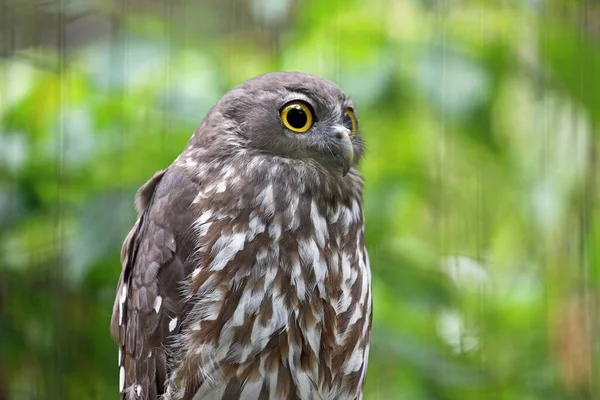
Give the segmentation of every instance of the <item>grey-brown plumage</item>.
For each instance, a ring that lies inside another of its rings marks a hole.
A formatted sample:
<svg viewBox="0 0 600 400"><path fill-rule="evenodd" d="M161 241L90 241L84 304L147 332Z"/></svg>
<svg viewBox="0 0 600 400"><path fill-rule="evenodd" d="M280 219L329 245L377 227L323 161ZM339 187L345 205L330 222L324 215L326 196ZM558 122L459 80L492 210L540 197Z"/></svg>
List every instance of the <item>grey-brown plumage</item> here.
<svg viewBox="0 0 600 400"><path fill-rule="evenodd" d="M334 83L311 75L296 73L276 73L259 76L232 89L211 110L182 153L168 169L158 173L138 191L136 202L139 218L125 240L121 257L122 266L110 330L119 344L120 392L123 399L276 399L361 399L367 365L371 320L370 271L365 247L361 192L362 180L354 168L364 151L353 104Z"/></svg>

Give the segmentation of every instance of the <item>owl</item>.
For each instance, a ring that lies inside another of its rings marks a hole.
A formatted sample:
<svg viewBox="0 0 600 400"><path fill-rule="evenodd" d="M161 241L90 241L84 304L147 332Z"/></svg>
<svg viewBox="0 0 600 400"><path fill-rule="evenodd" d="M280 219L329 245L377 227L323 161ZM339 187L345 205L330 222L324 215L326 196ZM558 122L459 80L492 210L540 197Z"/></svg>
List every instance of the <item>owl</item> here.
<svg viewBox="0 0 600 400"><path fill-rule="evenodd" d="M203 400L208 399L286 400L291 399L361 399L369 353L372 308L370 267L365 243L362 204L362 179L356 169L364 150L354 103L331 81L306 73L278 72L255 77L231 89L211 109L182 152L168 168L157 173L136 192L135 204L139 217L122 244L121 259L122 267L112 314L111 333L118 344L119 388L121 399Z"/></svg>

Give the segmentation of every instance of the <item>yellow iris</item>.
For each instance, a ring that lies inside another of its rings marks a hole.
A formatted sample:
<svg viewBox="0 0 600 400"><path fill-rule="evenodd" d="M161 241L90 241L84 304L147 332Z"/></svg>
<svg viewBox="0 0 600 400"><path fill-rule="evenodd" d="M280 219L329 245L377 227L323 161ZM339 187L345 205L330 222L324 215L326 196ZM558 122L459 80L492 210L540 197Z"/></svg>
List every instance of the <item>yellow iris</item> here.
<svg viewBox="0 0 600 400"><path fill-rule="evenodd" d="M357 126L357 120L355 114L352 109L349 108L345 110L345 114L349 117L352 123L351 135L352 137L356 136L358 127Z"/></svg>
<svg viewBox="0 0 600 400"><path fill-rule="evenodd" d="M281 111L280 114L281 119L285 126L287 128L294 132L303 133L309 130L313 124L313 115L309 106L305 103L301 101L292 101L284 106Z"/></svg>

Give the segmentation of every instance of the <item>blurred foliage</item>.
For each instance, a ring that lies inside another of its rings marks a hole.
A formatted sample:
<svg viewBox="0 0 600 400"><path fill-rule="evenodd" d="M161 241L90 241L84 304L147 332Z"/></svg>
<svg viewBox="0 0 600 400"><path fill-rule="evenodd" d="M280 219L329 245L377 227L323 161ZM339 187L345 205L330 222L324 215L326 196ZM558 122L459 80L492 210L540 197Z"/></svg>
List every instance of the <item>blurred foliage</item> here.
<svg viewBox="0 0 600 400"><path fill-rule="evenodd" d="M5 0L1 3L0 121L0 399L115 399L117 384L117 350L109 335L109 322L118 274L120 245L135 216L132 203L134 190L175 158L210 107L233 85L258 74L275 70L298 70L314 73L335 81L356 101L369 151L360 168L365 177L365 208L375 301L373 339L365 399L596 399L600 391L599 348L600 219L598 212L598 125L600 121L600 2L596 0L345 0L248 0L167 2L156 0L44 2Z"/></svg>

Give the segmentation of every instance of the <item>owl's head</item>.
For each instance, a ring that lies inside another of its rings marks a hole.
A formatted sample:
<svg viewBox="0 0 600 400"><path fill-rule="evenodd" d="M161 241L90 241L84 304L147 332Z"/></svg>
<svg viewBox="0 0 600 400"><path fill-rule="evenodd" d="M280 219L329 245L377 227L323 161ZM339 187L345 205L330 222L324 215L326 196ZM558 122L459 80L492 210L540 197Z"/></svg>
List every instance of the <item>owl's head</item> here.
<svg viewBox="0 0 600 400"><path fill-rule="evenodd" d="M249 151L302 160L315 160L327 169L337 171L344 176L360 159L364 149L354 104L335 84L325 79L305 73L287 72L277 72L258 76L235 87L222 98L212 110L211 114L217 113L231 129L225 135L239 135L242 140L238 141L233 138L221 137L221 140L228 140Z"/></svg>

